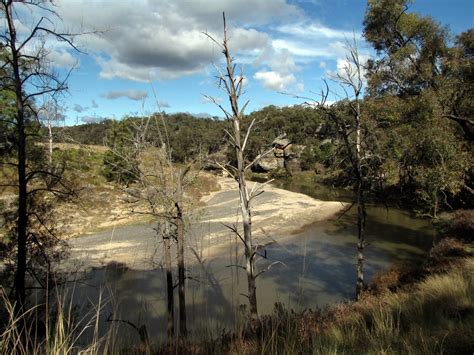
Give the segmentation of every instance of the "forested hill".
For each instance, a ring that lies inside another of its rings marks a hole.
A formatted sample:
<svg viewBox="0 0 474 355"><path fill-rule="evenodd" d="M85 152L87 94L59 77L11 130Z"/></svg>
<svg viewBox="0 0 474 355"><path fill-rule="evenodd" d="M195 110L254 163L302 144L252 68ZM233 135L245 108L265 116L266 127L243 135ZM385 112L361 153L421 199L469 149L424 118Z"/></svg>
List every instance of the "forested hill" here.
<svg viewBox="0 0 474 355"><path fill-rule="evenodd" d="M453 38L442 26L430 18L412 14L403 16L404 21L398 21L401 5L389 2L369 2L369 9L364 20L364 36L378 54L364 65L366 81L363 97L351 101L347 98L328 106L311 107L297 106L280 108L270 105L243 118L241 135L244 140L248 126L253 126L247 142L245 159L252 161L275 143L275 138L280 138L273 156L267 156L259 162L261 170L286 170L291 174L293 169L314 170L329 177L332 183L354 187L354 176L361 175L369 191L391 191L397 198L405 196L421 211L435 217L439 210L457 208L472 208L474 201L474 105L474 30L470 29ZM148 137L156 142L162 131L166 134L173 161L178 163L197 159L201 160L218 153L223 164L236 158L225 132L232 130L227 121L192 117L188 114L153 115ZM130 137L141 130L140 122L149 118L130 117L121 120L57 129L57 133L63 133L61 139L71 139L84 144L107 144L127 151ZM352 161L354 150L358 150L360 163L356 170ZM361 109L353 115L355 106Z"/></svg>
<svg viewBox="0 0 474 355"><path fill-rule="evenodd" d="M393 94L367 95L361 103L362 120L367 136L363 143L367 151L366 166L376 178L371 183L380 186L371 186L405 196L422 211L449 209L454 206L468 208L472 205L473 175L472 144L467 137L463 126L438 114L432 93L426 88L420 95ZM270 147L275 138L285 134L287 141L300 148L288 153L293 157L297 154L298 170L313 170L330 178L332 183L349 185L352 174L343 143L339 140L335 122L328 117L324 109L304 106L283 107L269 106L247 115L244 121L244 131L255 120L248 143L247 160L251 160ZM224 132L230 128L225 120L195 117L189 114L177 114L153 115L149 117L129 117L119 121L107 120L102 122L55 129L59 141L87 144L127 145L127 138L137 131L140 122L153 119L153 127L159 127L162 132L167 132L173 160L180 163L194 159L204 159L215 154L228 161L232 159L232 150ZM350 101L343 100L330 107L341 115L347 115L350 110ZM158 137L161 132L150 132L150 136Z"/></svg>
<svg viewBox="0 0 474 355"><path fill-rule="evenodd" d="M304 142L309 138L313 137L322 121L318 112L311 108L300 106L284 107L268 106L258 111L255 111L247 117L247 121L255 118L259 122L254 128L260 132L259 139L263 138L266 141L271 140L283 133L287 133L292 141ZM164 113L164 118L172 136L176 134L186 141L185 136L189 136L191 131L198 136L210 140L215 139L219 142L223 136L225 123L220 118L204 118L185 113L168 114ZM114 120L106 119L99 122L63 127L56 127L55 132L59 141L93 145L103 145L107 134L114 124ZM122 120L126 126L135 120L143 119L145 117L127 117Z"/></svg>
<svg viewBox="0 0 474 355"><path fill-rule="evenodd" d="M269 146L274 139L285 133L290 141L297 144L310 145L319 141L322 136L318 135L324 125L321 115L317 110L308 107L298 106L279 108L275 106L268 106L249 115L245 120L247 125L255 119L253 130L249 143L252 148L252 155ZM163 116L171 147L172 145L175 161L181 162L194 157L198 154L205 155L214 153L228 144L225 135L227 123L221 119L215 118L201 118L185 113L165 114ZM150 117L128 117L118 121L108 119L97 123L91 123L79 125L55 128L56 142L87 144L92 145L103 145L110 144L117 132L131 132L138 121L147 119ZM152 120L158 120L159 125L163 125L163 121L160 115L156 114L151 116Z"/></svg>
<svg viewBox="0 0 474 355"><path fill-rule="evenodd" d="M107 130L111 127L113 121L109 119L106 119L102 121L97 123L87 123L78 125L62 127L54 127L54 133L57 142L68 143L74 142L75 143L90 145L103 145Z"/></svg>

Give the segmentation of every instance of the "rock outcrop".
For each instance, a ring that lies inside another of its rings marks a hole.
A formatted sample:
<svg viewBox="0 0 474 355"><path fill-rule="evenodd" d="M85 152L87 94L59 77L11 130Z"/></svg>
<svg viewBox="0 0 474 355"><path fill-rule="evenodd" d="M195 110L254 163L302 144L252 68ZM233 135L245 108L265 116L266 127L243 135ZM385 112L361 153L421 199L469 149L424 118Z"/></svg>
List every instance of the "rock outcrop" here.
<svg viewBox="0 0 474 355"><path fill-rule="evenodd" d="M267 173L279 170L284 168L290 171L301 171L301 163L300 159L302 151L303 151L305 146L293 144L287 137L285 133L279 136L272 142L273 152L262 158L253 166L252 170L255 172L262 172Z"/></svg>

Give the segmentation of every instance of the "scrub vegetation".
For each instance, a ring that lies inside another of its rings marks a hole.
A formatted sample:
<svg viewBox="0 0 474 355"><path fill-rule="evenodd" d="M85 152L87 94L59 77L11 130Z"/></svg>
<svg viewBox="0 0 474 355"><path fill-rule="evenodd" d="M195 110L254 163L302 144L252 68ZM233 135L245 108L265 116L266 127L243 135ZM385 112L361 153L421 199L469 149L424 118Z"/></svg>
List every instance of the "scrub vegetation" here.
<svg viewBox="0 0 474 355"><path fill-rule="evenodd" d="M200 118L185 113L169 114L163 112L68 127L53 126L58 118L58 97L66 88L67 78L58 77L44 61L45 38L49 38L80 52L74 41L79 34L57 32L48 16L56 17L49 9L29 35L17 37L16 1L0 0L3 25L0 40L0 259L0 354L135 353L261 354L266 353L471 354L474 350L474 236L474 29L452 36L444 26L429 18L410 12L408 0L368 0L363 35L377 55L362 64L355 43L348 42L347 62L343 71L325 85L318 97L301 97L301 105L290 107L269 106L247 114L242 88L245 78L230 50L225 17L223 40L207 36L223 51L225 66L216 68L219 86L228 97L228 106L209 96L226 117ZM252 238L252 203L261 192L258 188L248 191L247 180L252 177L259 180L272 178L341 187L351 192L357 213L357 244L355 248L357 279L352 281L356 299L298 313L277 302L272 314L262 315L257 307L258 277L266 271L257 268L256 259L265 255ZM104 305L116 300L100 298L88 314L79 314L73 305L70 284L78 275L59 266L70 255L66 238L137 221L154 224L166 259L168 340L156 344L153 339L154 330L108 316L106 333L100 331ZM235 180L239 194L240 222L227 226L240 243L243 265L231 265L246 270L248 313L239 327L195 339L187 325L185 285L187 281L185 250L188 217L204 196L219 188L211 173L226 174ZM369 246L365 238L366 208L366 203L399 206L433 222L441 235L421 263L395 265L370 279L364 278L364 264ZM140 342L125 348L117 342L117 329L125 324L139 334ZM336 103L328 103L328 94L339 84L347 95ZM33 1L28 5L39 11L45 11L46 2ZM41 120L47 107L48 124ZM30 40L40 44L30 51ZM49 105L40 106L40 98Z"/></svg>

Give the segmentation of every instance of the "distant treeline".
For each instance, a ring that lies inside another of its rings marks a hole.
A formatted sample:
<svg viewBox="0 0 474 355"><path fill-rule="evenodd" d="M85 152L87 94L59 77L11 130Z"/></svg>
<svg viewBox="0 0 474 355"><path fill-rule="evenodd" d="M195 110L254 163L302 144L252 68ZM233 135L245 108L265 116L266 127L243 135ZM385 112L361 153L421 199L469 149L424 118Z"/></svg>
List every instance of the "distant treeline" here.
<svg viewBox="0 0 474 355"><path fill-rule="evenodd" d="M321 137L320 133L326 129L320 113L315 109L301 106L285 107L268 106L251 114L245 118L247 125L254 119L256 120L249 144L253 147L252 151L257 152L268 147L275 138L285 133L291 142L304 145L319 142ZM193 158L197 153L208 154L215 152L227 144L225 132L228 123L222 120L207 118L199 118L186 113L178 113L176 114L164 114L169 139L177 161L181 162L189 158ZM133 128L133 122L137 120L146 119L146 117L127 117L119 121L107 119L97 123L92 123L63 127L54 128L57 142L86 144L93 145L106 145L111 138L106 138L115 130L125 130ZM161 118L158 118L160 126L162 125Z"/></svg>
<svg viewBox="0 0 474 355"><path fill-rule="evenodd" d="M114 121L110 119L106 119L97 123L88 123L79 125L62 127L54 127L53 131L56 138L56 142L67 143L74 143L90 145L103 145L106 134L108 130L111 126Z"/></svg>
<svg viewBox="0 0 474 355"><path fill-rule="evenodd" d="M381 188L398 196L405 196L407 201L427 209L435 205L467 207L472 206L472 159L470 143L462 138L462 130L453 122L441 119L431 111L430 105L417 97L400 97L387 95L383 97L367 97L361 102L365 130L372 131L371 142L366 142L368 149L367 163L379 172ZM252 133L249 138L247 159L251 160L269 147L274 139L283 134L293 143L304 147L299 161L303 170L315 170L326 173L332 184L344 185L352 173L343 145L338 140L334 122L328 121L321 109L305 106L280 107L269 106L249 114L244 121L244 133L249 124L255 120ZM197 117L184 113L159 115L155 114L150 117L128 117L119 121L111 120L56 129L57 141L113 146L117 144L126 145L140 120L153 120L149 134L150 139L156 139L166 131L174 162L180 163L194 159L203 158L215 153L226 154L230 161L233 153L225 132L230 129L229 123L224 120ZM343 100L333 105L333 109L343 113L349 110L349 101ZM152 131L160 126L160 132ZM441 191L441 199L435 191Z"/></svg>

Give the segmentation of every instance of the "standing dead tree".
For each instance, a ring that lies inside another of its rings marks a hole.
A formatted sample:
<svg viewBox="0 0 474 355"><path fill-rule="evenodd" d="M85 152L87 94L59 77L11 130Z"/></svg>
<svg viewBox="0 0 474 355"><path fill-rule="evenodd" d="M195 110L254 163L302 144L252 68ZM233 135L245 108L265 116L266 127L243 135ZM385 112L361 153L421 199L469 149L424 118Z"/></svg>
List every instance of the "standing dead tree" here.
<svg viewBox="0 0 474 355"><path fill-rule="evenodd" d="M185 286L186 278L185 253L185 240L186 206L184 199L184 192L186 185L190 182L189 175L191 165L178 168L171 159L171 153L168 143L166 125L162 113L128 123L132 125L130 140L126 145L125 149L112 149L112 153L120 159L115 161L125 160L126 164L118 163L115 168L128 170L122 172L131 177L132 183L125 189L132 207L132 213L153 216L157 221L156 233L163 239L163 255L167 289L167 307L168 319L167 326L168 338L171 343L174 336L174 316L175 312L174 301L174 289L178 287L179 325L179 337L187 337L187 323ZM173 273L172 241L176 241L177 283L174 283ZM161 117L161 125L158 120L158 116Z"/></svg>
<svg viewBox="0 0 474 355"><path fill-rule="evenodd" d="M345 152L350 163L354 177L354 187L356 195L358 237L357 250L357 260L356 299L359 299L364 289L364 251L367 244L365 238L366 216L366 177L364 173L364 164L365 156L362 143L365 133L361 121L361 106L360 104L363 85L362 64L360 60L357 47L354 40L353 44L348 44L349 55L346 56L346 63L341 74L341 71L334 76L344 90L346 94L347 103L349 108L349 115L346 117L335 110L327 110L328 114L336 124L337 130L345 148Z"/></svg>
<svg viewBox="0 0 474 355"><path fill-rule="evenodd" d="M236 74L236 65L229 49L228 40L228 35L225 15L223 12L223 27L224 37L222 43L214 39L211 35L203 33L208 37L221 49L225 59L225 70L222 71L217 68L218 73L217 78L219 87L222 88L228 97L231 109L230 111L223 107L215 98L205 95L207 99L217 105L224 114L227 120L232 126L232 131L226 131L230 144L234 147L236 162L236 166L229 164L220 167L236 180L238 184L242 222L243 236L235 225L229 227L238 237L244 245L244 252L246 264L244 268L247 275L248 297L250 308L250 314L253 319L257 319L258 315L256 285L256 279L261 274L256 271L255 265L257 254L257 246L253 244L252 235L252 213L251 203L254 198L263 192L260 188L255 188L248 192L247 184L245 174L251 167L263 157L273 151L273 148L260 154L248 164L245 159L245 152L247 143L255 122L254 118L244 133L242 128L245 110L248 104L248 100L241 108L239 104L243 92L244 80L243 70Z"/></svg>
<svg viewBox="0 0 474 355"><path fill-rule="evenodd" d="M46 225L38 207L38 202L45 193L51 193L57 196L69 194L70 190L66 188L58 173L41 168L37 162L32 163L30 154L34 146L33 140L38 134L38 111L35 105L35 100L46 95L52 95L67 89L66 81L69 75L60 78L50 71L47 65L47 52L45 45L47 38L65 43L75 50L80 51L73 42L75 34L57 32L54 24L61 20L46 1L24 1L0 0L0 11L4 25L0 30L0 48L3 53L0 64L2 91L8 91L13 97L14 114L9 117L1 117L2 124L7 126L12 134L14 143L10 152L16 156L8 161L2 160L2 164L16 170L15 181L10 185L17 190L17 209L14 224L14 239L16 243L16 256L14 284L14 295L17 311L21 310L26 300L27 274L40 283L31 261L32 249L39 250L49 271L50 265L47 249L48 243L34 231L34 224L42 226L46 233L52 235L51 231ZM18 33L16 26L22 22L20 7L29 8L32 14L41 13L31 30L27 33Z"/></svg>
<svg viewBox="0 0 474 355"><path fill-rule="evenodd" d="M38 109L38 117L42 124L45 124L48 131L48 142L47 146L48 164L48 168L50 172L53 170L53 126L58 122L64 119L64 117L60 111L59 103L59 99L54 94L47 98L43 103Z"/></svg>
<svg viewBox="0 0 474 355"><path fill-rule="evenodd" d="M348 163L352 174L349 178L349 182L354 188L356 197L355 202L357 209L357 234L358 240L357 244L356 289L356 300L360 297L365 287L364 280L364 252L367 245L365 234L366 230L366 197L367 191L370 187L370 181L373 157L368 148L368 137L373 135L363 123L361 108L361 99L364 82L363 77L363 66L360 59L357 47L355 42L346 44L349 53L346 57L346 62L342 70L332 76L335 81L340 85L345 94L345 99L333 104L327 104L327 99L331 90L326 82L326 88L322 91L320 100L304 98L308 100L306 104L317 107L326 115L328 121L335 125L338 136L342 143L339 153L343 156L343 161Z"/></svg>

